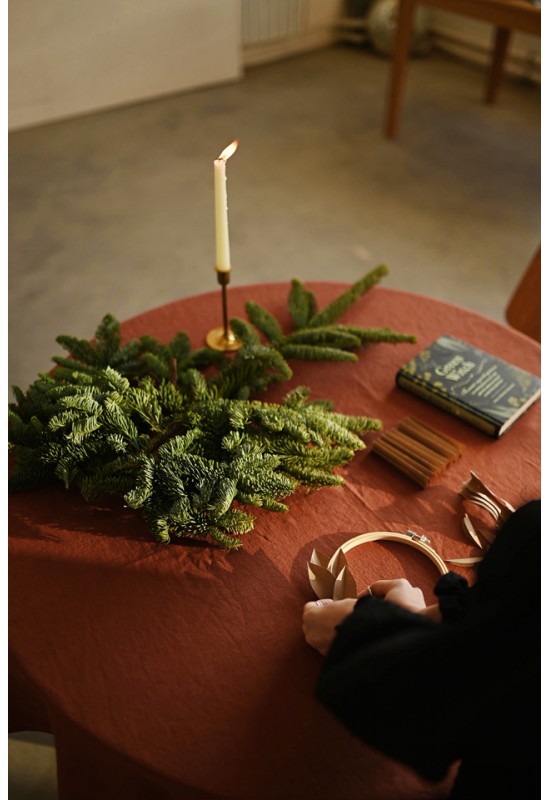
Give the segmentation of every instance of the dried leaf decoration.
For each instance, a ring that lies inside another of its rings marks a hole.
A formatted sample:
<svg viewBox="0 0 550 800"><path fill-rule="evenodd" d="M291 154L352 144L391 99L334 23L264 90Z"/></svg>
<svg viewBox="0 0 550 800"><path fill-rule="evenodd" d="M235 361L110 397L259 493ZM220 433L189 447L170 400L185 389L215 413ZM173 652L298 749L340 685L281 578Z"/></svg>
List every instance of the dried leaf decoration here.
<svg viewBox="0 0 550 800"><path fill-rule="evenodd" d="M467 558L446 559L446 562L456 565L468 567L468 566L472 566L482 561L484 557L465 557Z"/></svg>
<svg viewBox="0 0 550 800"><path fill-rule="evenodd" d="M336 600L357 597L357 588L355 580L351 572L346 557L340 547L332 558L314 549L308 565L308 573L311 587L319 599L330 598Z"/></svg>
<svg viewBox="0 0 550 800"><path fill-rule="evenodd" d="M486 485L475 472L471 471L469 480L464 483L460 492L463 504L472 503L490 514L499 527L515 510L513 506L505 500L499 497L490 489ZM462 520L462 527L465 533L483 554L477 557L446 559L447 563L463 566L472 566L482 561L484 555L495 540L499 530L493 531L483 528L478 531L474 526L468 514L465 513Z"/></svg>

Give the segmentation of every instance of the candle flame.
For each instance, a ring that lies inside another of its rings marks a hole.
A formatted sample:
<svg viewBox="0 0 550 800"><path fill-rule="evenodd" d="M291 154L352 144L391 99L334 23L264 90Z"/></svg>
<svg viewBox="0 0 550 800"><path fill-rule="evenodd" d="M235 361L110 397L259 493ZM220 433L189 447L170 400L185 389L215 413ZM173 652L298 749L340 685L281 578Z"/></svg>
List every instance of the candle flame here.
<svg viewBox="0 0 550 800"><path fill-rule="evenodd" d="M222 160L227 161L235 152L237 148L238 144L238 140L234 140L231 144L226 147L219 156L217 160Z"/></svg>

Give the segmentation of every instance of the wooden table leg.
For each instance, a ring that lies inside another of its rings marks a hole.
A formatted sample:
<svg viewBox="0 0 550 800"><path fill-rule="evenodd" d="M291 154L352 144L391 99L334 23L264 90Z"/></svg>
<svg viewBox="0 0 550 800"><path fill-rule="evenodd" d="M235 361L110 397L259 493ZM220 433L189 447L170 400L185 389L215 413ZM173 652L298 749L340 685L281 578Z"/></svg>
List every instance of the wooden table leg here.
<svg viewBox="0 0 550 800"><path fill-rule="evenodd" d="M397 25L387 107L385 130L386 137L392 139L396 138L403 99L404 89L415 10L416 0L400 0L399 13Z"/></svg>
<svg viewBox="0 0 550 800"><path fill-rule="evenodd" d="M494 34L494 40L492 62L487 87L485 99L486 103L493 104L496 102L498 91L500 87L504 64L510 39L511 31L507 28L496 26Z"/></svg>

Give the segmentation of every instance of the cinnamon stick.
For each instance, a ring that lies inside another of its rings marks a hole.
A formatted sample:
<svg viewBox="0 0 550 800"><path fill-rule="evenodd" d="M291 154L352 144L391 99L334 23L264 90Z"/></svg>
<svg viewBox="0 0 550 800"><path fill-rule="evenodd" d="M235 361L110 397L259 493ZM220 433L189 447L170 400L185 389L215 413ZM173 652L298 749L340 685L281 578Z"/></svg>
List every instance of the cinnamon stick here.
<svg viewBox="0 0 550 800"><path fill-rule="evenodd" d="M398 429L409 435L452 461L456 460L462 452L454 446L438 437L421 426L407 419L398 424Z"/></svg>
<svg viewBox="0 0 550 800"><path fill-rule="evenodd" d="M448 465L448 459L399 430L393 429L384 434L381 438L387 441L406 453L412 456L418 462L424 464L433 470L439 473Z"/></svg>
<svg viewBox="0 0 550 800"><path fill-rule="evenodd" d="M424 488L428 485L431 480L441 474L444 469L461 455L462 449L461 443L425 424L413 417L408 417L398 423L397 427L384 432L374 443L372 450Z"/></svg>
<svg viewBox="0 0 550 800"><path fill-rule="evenodd" d="M450 444L455 449L461 452L464 448L463 444L457 440L431 426L419 419L413 416L409 416L407 419L416 425L431 433L438 438L443 440Z"/></svg>
<svg viewBox="0 0 550 800"><path fill-rule="evenodd" d="M422 466L387 442L379 439L373 444L373 451L382 457L423 487L426 487L434 475L432 471Z"/></svg>

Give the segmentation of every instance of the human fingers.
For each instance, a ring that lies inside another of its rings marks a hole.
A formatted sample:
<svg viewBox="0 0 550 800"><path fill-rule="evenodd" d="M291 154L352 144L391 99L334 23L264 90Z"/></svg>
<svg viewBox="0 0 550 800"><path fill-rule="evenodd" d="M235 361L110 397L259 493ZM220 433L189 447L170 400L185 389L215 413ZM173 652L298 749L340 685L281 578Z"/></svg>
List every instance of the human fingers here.
<svg viewBox="0 0 550 800"><path fill-rule="evenodd" d="M303 614L303 621L302 628L305 632L309 620L316 615L316 613L328 605L334 602L332 599L327 598L323 598L315 601L309 601L304 605Z"/></svg>
<svg viewBox="0 0 550 800"><path fill-rule="evenodd" d="M307 642L325 656L336 634L336 628L352 611L357 600L351 598L338 601L326 599L306 604L304 611L302 629Z"/></svg>
<svg viewBox="0 0 550 800"><path fill-rule="evenodd" d="M371 585L370 589L372 594L414 612L420 612L426 605L423 594L420 588L413 587L407 579L395 579L386 581L378 581Z"/></svg>
<svg viewBox="0 0 550 800"><path fill-rule="evenodd" d="M398 579L382 580L376 581L369 586L368 593L374 596L383 598L391 591L397 589L404 589L409 587L412 588L412 587L409 581L403 578Z"/></svg>
<svg viewBox="0 0 550 800"><path fill-rule="evenodd" d="M322 598L315 601L311 601L307 602L304 606L304 611L308 610L309 611L313 611L317 608L320 608L334 602L331 598Z"/></svg>

